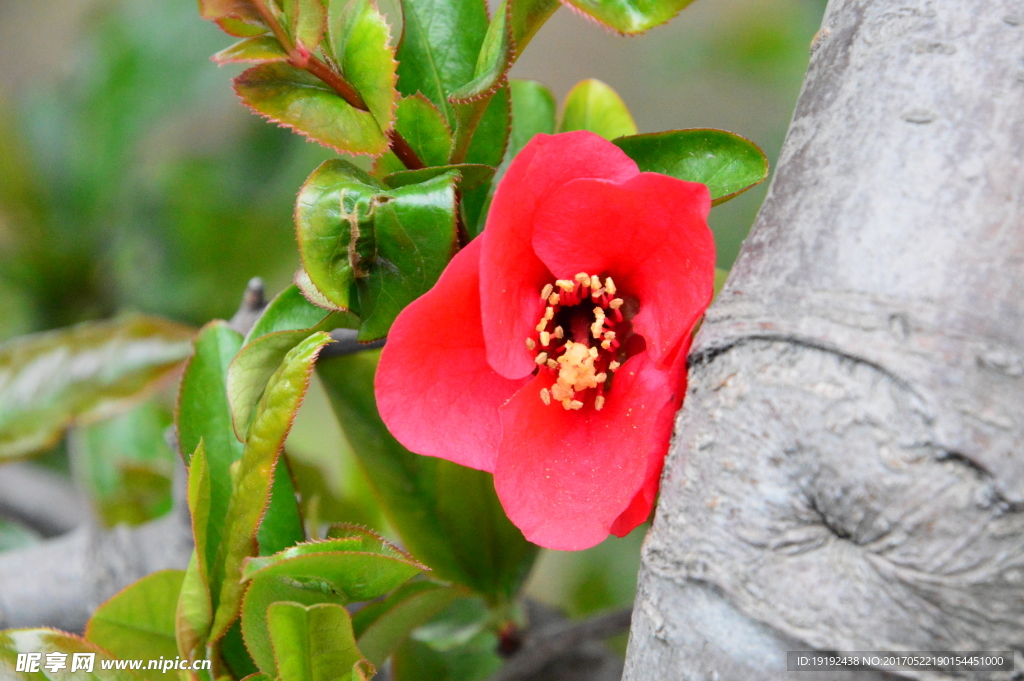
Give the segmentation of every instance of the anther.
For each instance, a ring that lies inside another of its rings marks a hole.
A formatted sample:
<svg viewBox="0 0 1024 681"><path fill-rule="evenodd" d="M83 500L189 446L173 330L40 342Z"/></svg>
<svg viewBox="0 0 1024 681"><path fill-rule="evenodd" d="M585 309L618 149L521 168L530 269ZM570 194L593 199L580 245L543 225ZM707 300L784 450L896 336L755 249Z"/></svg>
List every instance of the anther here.
<svg viewBox="0 0 1024 681"><path fill-rule="evenodd" d="M570 410L571 408L571 400L567 398L561 401L562 406L566 410Z"/></svg>
<svg viewBox="0 0 1024 681"><path fill-rule="evenodd" d="M540 391L540 395L542 402L546 405L550 405L551 401L551 396L549 390L546 388L542 388Z"/></svg>
<svg viewBox="0 0 1024 681"><path fill-rule="evenodd" d="M559 294L552 293L552 294L548 296L547 301L551 306L559 305L561 301L561 298Z"/></svg>
<svg viewBox="0 0 1024 681"><path fill-rule="evenodd" d="M611 341L609 340L605 340L601 342L601 347L606 350L610 350L611 348Z"/></svg>
<svg viewBox="0 0 1024 681"><path fill-rule="evenodd" d="M565 291L571 291L575 286L574 282L569 280L557 280L555 285Z"/></svg>
<svg viewBox="0 0 1024 681"><path fill-rule="evenodd" d="M595 410L599 411L603 408L605 401L605 396L596 396L594 404Z"/></svg>
<svg viewBox="0 0 1024 681"><path fill-rule="evenodd" d="M607 373L603 372L596 374L595 380L599 383L605 383L607 380Z"/></svg>
<svg viewBox="0 0 1024 681"><path fill-rule="evenodd" d="M553 285L549 283L544 286L541 293L541 299L547 299L552 294L553 290Z"/></svg>
<svg viewBox="0 0 1024 681"><path fill-rule="evenodd" d="M579 410L584 406L582 401L575 400L571 400L568 409L573 410Z"/></svg>
<svg viewBox="0 0 1024 681"><path fill-rule="evenodd" d="M609 341L615 339L617 334L613 331L606 331L604 334L604 339Z"/></svg>
<svg viewBox="0 0 1024 681"><path fill-rule="evenodd" d="M580 272L574 277L575 281L581 284L589 285L590 279L590 275L584 272Z"/></svg>
<svg viewBox="0 0 1024 681"><path fill-rule="evenodd" d="M620 363L616 361L612 361L608 366L608 370L612 372L616 371L621 365Z"/></svg>
<svg viewBox="0 0 1024 681"><path fill-rule="evenodd" d="M527 338L526 341L526 345L527 349L531 351L535 349L536 345L536 344L532 338Z"/></svg>
<svg viewBox="0 0 1024 681"><path fill-rule="evenodd" d="M540 352L535 359L536 365L544 365L548 358L548 354L545 352Z"/></svg>
<svg viewBox="0 0 1024 681"><path fill-rule="evenodd" d="M546 331L540 333L540 342L542 346L547 347L550 343L551 334Z"/></svg>
<svg viewBox="0 0 1024 681"><path fill-rule="evenodd" d="M592 291L598 291L601 287L601 283L600 279L597 275L593 275L590 279L589 285Z"/></svg>
<svg viewBox="0 0 1024 681"><path fill-rule="evenodd" d="M545 320L549 320L553 319L554 315L554 311L553 307L548 306L550 307L546 307L544 316Z"/></svg>
<svg viewBox="0 0 1024 681"><path fill-rule="evenodd" d="M615 295L617 289L611 277L607 277L605 281L604 287L610 295Z"/></svg>
<svg viewBox="0 0 1024 681"><path fill-rule="evenodd" d="M608 307L613 310L619 309L623 304L624 300L620 298L616 298L609 302Z"/></svg>
<svg viewBox="0 0 1024 681"><path fill-rule="evenodd" d="M558 369L558 364L556 360L552 359L548 359L546 363L546 365L549 369L556 370Z"/></svg>
<svg viewBox="0 0 1024 681"><path fill-rule="evenodd" d="M547 325L548 319L546 318L542 318L541 320L536 327L535 327L538 332L543 332Z"/></svg>
<svg viewBox="0 0 1024 681"><path fill-rule="evenodd" d="M564 336L564 332L562 327L560 326L556 326L554 330L554 337L558 339L562 339Z"/></svg>

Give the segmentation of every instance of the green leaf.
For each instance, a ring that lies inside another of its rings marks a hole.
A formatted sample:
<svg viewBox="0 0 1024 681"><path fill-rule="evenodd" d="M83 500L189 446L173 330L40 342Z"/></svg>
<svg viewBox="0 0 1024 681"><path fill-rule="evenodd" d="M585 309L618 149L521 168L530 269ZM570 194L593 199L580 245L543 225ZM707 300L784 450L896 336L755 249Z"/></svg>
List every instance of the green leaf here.
<svg viewBox="0 0 1024 681"><path fill-rule="evenodd" d="M270 498L264 515L260 522L257 532L257 540L259 555L269 555L295 545L305 538L303 523L296 495L295 485L286 456L282 455L275 466L273 476Z"/></svg>
<svg viewBox="0 0 1024 681"><path fill-rule="evenodd" d="M318 370L339 420L389 520L402 537L404 544L414 556L431 567L439 578L466 585L497 603L511 599L518 590L536 555L537 547L529 543L506 517L495 492L491 474L462 467L445 460L413 454L400 445L391 435L381 420L374 401L373 382L379 352L365 352L352 355L326 359L318 364Z"/></svg>
<svg viewBox="0 0 1024 681"><path fill-rule="evenodd" d="M509 88L505 85L495 92L477 127L466 157L467 162L497 167L503 160L509 140L511 121L511 106ZM478 235L484 228L485 208L490 191L490 186L481 186L463 192L461 207L466 228L471 237Z"/></svg>
<svg viewBox="0 0 1024 681"><path fill-rule="evenodd" d="M208 536L211 497L210 476L203 442L201 441L192 455L188 471L187 499L191 517L194 543L194 548L181 586L176 614L176 638L179 651L188 659L201 659L204 655L205 646L213 617L209 577L209 561L214 552L209 545Z"/></svg>
<svg viewBox="0 0 1024 681"><path fill-rule="evenodd" d="M359 610L353 618L353 624L359 648L370 662L378 668L396 650L412 631L430 620L449 606L458 598L467 594L464 590L429 582L421 581L405 584L382 601L371 603Z"/></svg>
<svg viewBox="0 0 1024 681"><path fill-rule="evenodd" d="M471 190L489 183L495 174L495 168L486 165L465 163L456 165L444 165L416 170L406 170L392 173L383 178L384 184L393 189L409 185L422 183L428 180L450 172L458 173L457 185L464 191Z"/></svg>
<svg viewBox="0 0 1024 681"><path fill-rule="evenodd" d="M163 570L144 577L123 590L97 608L86 625L85 638L121 659L140 659L175 658L178 654L175 632L176 607L184 576L182 570ZM142 670L138 674L152 681L164 681L165 675L162 670Z"/></svg>
<svg viewBox="0 0 1024 681"><path fill-rule="evenodd" d="M252 0L199 0L199 6L200 16L206 20L216 20L224 18L231 18L242 21L262 23L263 19Z"/></svg>
<svg viewBox="0 0 1024 681"><path fill-rule="evenodd" d="M194 354L186 366L179 389L176 423L181 451L188 464L187 453L196 451L202 441L205 463L202 493L208 496L208 505L205 542L196 533L196 547L202 551L198 561L204 568L208 586L215 606L223 573L217 563L217 553L224 534L224 524L232 491L231 466L242 454L243 446L234 436L226 389L226 378L229 365L242 343L241 335L228 327L225 322L218 320L205 325L195 340Z"/></svg>
<svg viewBox="0 0 1024 681"><path fill-rule="evenodd" d="M163 381L170 378L188 355L192 330L160 318L134 315L103 322L89 322L72 327L16 338L0 345L0 460L29 454L53 445L66 427L75 423L88 423L117 414L139 401Z"/></svg>
<svg viewBox="0 0 1024 681"><path fill-rule="evenodd" d="M478 54L488 27L487 9L484 0L403 0L404 32L402 42L398 49L398 87L401 93L408 96L422 93L441 110L450 128L455 125L454 112L447 97L459 87L469 82L474 76Z"/></svg>
<svg viewBox="0 0 1024 681"><path fill-rule="evenodd" d="M266 611L272 602L291 601L310 605L320 603L344 604L379 597L403 583L424 568L410 557L374 535L364 531L361 536L310 542L298 545L272 556L250 559L245 563L243 579L250 582L242 607L242 628L248 647L260 669L268 673L277 673L266 621Z"/></svg>
<svg viewBox="0 0 1024 681"><path fill-rule="evenodd" d="M680 11L690 4L694 0L564 0L572 7L622 34L634 34L641 33L670 20Z"/></svg>
<svg viewBox="0 0 1024 681"><path fill-rule="evenodd" d="M418 184L385 191L375 180L345 161L333 160L322 164L310 177L299 193L296 208L297 237L304 268L314 286L336 306L351 309L361 317L358 340L367 341L385 336L395 317L406 305L434 285L455 250L455 173L449 173Z"/></svg>
<svg viewBox="0 0 1024 681"><path fill-rule="evenodd" d="M422 94L418 94L402 98L399 102L396 114L396 129L410 145L426 166L444 166L447 160L451 143L451 132L441 112ZM374 177L380 177L405 170L405 165L390 151L377 160L374 169Z"/></svg>
<svg viewBox="0 0 1024 681"><path fill-rule="evenodd" d="M512 115L512 125L506 158L511 159L538 133L551 134L555 132L556 104L554 96L548 88L538 81L510 79Z"/></svg>
<svg viewBox="0 0 1024 681"><path fill-rule="evenodd" d="M315 306L328 310L338 312L344 312L345 310L332 303L312 282L308 274L304 269L300 268L294 276L293 281L304 297Z"/></svg>
<svg viewBox="0 0 1024 681"><path fill-rule="evenodd" d="M171 489L176 456L167 444L163 433L173 420L169 411L150 400L119 416L94 424L70 430L68 445L74 477L80 488L87 491L108 528L121 523L141 524L169 512L172 505Z"/></svg>
<svg viewBox="0 0 1024 681"><path fill-rule="evenodd" d="M392 659L393 681L483 681L493 676L502 666L504 661L498 654L498 638L489 625L493 616L481 598L463 598L457 600L447 609L413 632L395 653Z"/></svg>
<svg viewBox="0 0 1024 681"><path fill-rule="evenodd" d="M711 129L689 129L639 135L617 139L613 142L637 163L641 171L662 173L687 181L703 183L709 187L713 205L719 205L767 179L769 167L767 158L757 145L734 133Z"/></svg>
<svg viewBox="0 0 1024 681"><path fill-rule="evenodd" d="M223 540L218 548L218 558L214 567L222 566L222 578L212 580L213 584L220 583L220 591L216 606L211 638L217 640L237 617L242 595L242 586L238 579L244 559L256 553L256 533L270 496L272 473L292 422L305 394L313 365L320 350L330 339L328 334L320 332L312 335L289 352L271 379L258 407L238 468L237 483L232 492L224 525Z"/></svg>
<svg viewBox="0 0 1024 681"><path fill-rule="evenodd" d="M619 137L637 134L637 128L626 105L620 97L610 86L596 79L585 79L574 86L567 96L564 105L559 131L564 132L579 130L588 130L609 140Z"/></svg>
<svg viewBox="0 0 1024 681"><path fill-rule="evenodd" d="M33 629L11 629L0 632L0 678L22 681L66 681L70 679L90 681L139 681L143 678L128 670L105 670L102 663L115 659L103 649L78 636L57 630L44 628ZM16 671L18 653L43 653L38 673L28 674ZM76 653L90 653L95 655L92 673L87 675L80 670L73 675L69 673ZM50 672L44 667L48 653L66 653L67 668L56 672Z"/></svg>
<svg viewBox="0 0 1024 681"><path fill-rule="evenodd" d="M315 331L329 331L345 323L344 315L336 315L312 304L302 295L297 286L291 285L270 302L246 337L245 344L233 359L228 369L226 387L235 435L241 441L245 441L255 409L271 377L289 351Z"/></svg>
<svg viewBox="0 0 1024 681"><path fill-rule="evenodd" d="M343 606L332 604L305 605L284 602L272 604L268 610L268 624L277 658L280 681L365 681L374 675L373 666L366 662L355 643L350 617Z"/></svg>
<svg viewBox="0 0 1024 681"><path fill-rule="evenodd" d="M396 87L398 65L395 59L395 52L390 43L390 28L373 0L330 0L328 9L331 50L345 80L359 92L383 132L389 132L393 126L398 93Z"/></svg>
<svg viewBox="0 0 1024 681"><path fill-rule="evenodd" d="M246 38L213 55L210 59L221 65L230 63L253 62L261 63L268 62L286 61L288 57L286 52L275 37L265 35Z"/></svg>
<svg viewBox="0 0 1024 681"><path fill-rule="evenodd" d="M372 114L355 108L318 78L287 63L266 63L250 68L234 79L235 90L244 103L255 111L282 126L290 128L339 153L381 155L388 147L388 140Z"/></svg>
<svg viewBox="0 0 1024 681"><path fill-rule="evenodd" d="M311 53L316 50L325 32L327 15L324 0L282 0L283 13L286 18L290 33L297 47Z"/></svg>

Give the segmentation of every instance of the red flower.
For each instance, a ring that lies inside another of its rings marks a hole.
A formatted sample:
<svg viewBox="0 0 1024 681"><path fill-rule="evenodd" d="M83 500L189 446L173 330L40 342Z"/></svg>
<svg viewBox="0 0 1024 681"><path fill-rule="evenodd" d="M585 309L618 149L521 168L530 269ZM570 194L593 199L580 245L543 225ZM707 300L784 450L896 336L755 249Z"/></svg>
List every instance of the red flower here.
<svg viewBox="0 0 1024 681"><path fill-rule="evenodd" d="M685 392L685 361L693 328L712 298L714 242L705 220L711 204L706 186L643 172L619 148L589 132L554 135L538 135L517 155L497 189L483 233L455 256L433 289L406 308L392 325L375 380L379 411L395 437L410 450L494 473L496 491L509 517L531 542L554 549L583 549L597 544L611 532L621 537L646 519L652 508L674 417Z"/></svg>

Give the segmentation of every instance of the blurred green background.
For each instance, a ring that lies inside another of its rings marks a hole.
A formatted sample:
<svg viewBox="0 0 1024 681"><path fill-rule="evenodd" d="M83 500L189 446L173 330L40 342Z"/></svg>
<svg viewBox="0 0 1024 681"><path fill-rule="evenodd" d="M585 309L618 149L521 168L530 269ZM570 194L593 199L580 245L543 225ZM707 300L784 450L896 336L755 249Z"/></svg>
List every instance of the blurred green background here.
<svg viewBox="0 0 1024 681"><path fill-rule="evenodd" d="M298 263L290 216L296 191L309 172L331 153L248 113L233 96L229 80L239 69L217 68L207 57L231 42L217 28L200 20L194 2L187 0L0 0L0 339L134 310L159 314L197 326L212 318L232 316L248 278L262 275L271 295L287 285ZM758 143L775 163L807 64L809 44L819 25L826 0L698 0L672 22L641 37L621 38L566 10L559 11L540 32L511 73L513 77L540 79L561 99L577 81L594 76L615 88L631 108L641 132L711 126L735 131ZM314 385L287 445L303 488L316 491L316 515L377 525L381 522L320 387ZM576 615L632 602L643 529L580 553L544 552L528 588L533 596ZM730 266L766 192L766 183L711 213L722 268ZM64 449L49 455L60 467Z"/></svg>

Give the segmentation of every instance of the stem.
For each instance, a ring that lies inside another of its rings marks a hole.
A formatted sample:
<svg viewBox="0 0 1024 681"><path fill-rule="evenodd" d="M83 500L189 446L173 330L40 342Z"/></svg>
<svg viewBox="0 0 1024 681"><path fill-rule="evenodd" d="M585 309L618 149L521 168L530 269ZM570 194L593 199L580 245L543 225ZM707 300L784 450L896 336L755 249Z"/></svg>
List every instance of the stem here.
<svg viewBox="0 0 1024 681"><path fill-rule="evenodd" d="M360 93L337 72L316 56L310 54L305 49L300 50L295 46L278 20L266 5L264 0L253 0L254 4L267 23L278 40L289 56L289 63L298 68L302 68L322 81L334 90L349 104L359 110L369 112L369 108ZM413 170L426 167L413 149L397 130L393 129L387 133L390 148L408 169Z"/></svg>

